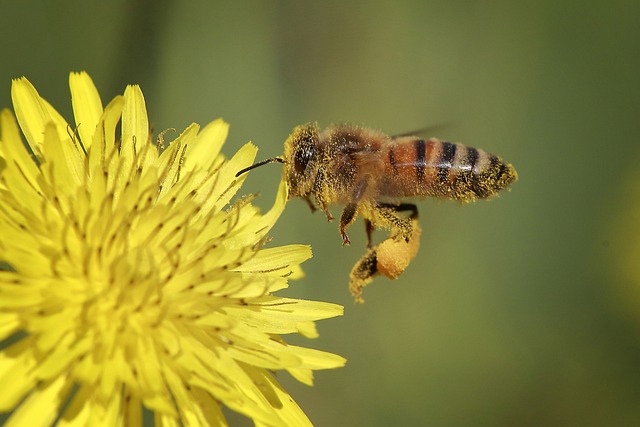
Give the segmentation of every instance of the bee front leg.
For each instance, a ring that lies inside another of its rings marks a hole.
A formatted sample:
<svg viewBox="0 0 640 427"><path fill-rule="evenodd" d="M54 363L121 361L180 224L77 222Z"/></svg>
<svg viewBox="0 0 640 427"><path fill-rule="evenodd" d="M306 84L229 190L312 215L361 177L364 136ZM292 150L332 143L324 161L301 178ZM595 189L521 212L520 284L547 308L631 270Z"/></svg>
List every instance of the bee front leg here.
<svg viewBox="0 0 640 427"><path fill-rule="evenodd" d="M309 195L307 195L303 197L303 198L308 205L312 213L316 211L317 209L313 202L312 201Z"/></svg>
<svg viewBox="0 0 640 427"><path fill-rule="evenodd" d="M315 197L317 202L320 206L326 217L329 222L333 221L334 218L329 210L328 205L324 199L321 195L322 194L316 194Z"/></svg>
<svg viewBox="0 0 640 427"><path fill-rule="evenodd" d="M321 167L318 171L314 184L312 192L314 195L317 203L323 211L326 217L330 223L334 219L332 215L329 210L328 204L323 195L324 194L325 178L325 173L324 168Z"/></svg>

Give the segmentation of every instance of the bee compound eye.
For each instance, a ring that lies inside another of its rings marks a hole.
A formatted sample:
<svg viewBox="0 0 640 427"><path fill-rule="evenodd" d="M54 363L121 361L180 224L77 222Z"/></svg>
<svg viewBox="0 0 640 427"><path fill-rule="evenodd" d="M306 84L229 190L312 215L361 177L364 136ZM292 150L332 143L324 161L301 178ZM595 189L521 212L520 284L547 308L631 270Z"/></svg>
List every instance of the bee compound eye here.
<svg viewBox="0 0 640 427"><path fill-rule="evenodd" d="M298 150L297 150L294 156L294 168L297 173L303 173L307 167L309 162L314 156L314 149L310 147L304 147Z"/></svg>

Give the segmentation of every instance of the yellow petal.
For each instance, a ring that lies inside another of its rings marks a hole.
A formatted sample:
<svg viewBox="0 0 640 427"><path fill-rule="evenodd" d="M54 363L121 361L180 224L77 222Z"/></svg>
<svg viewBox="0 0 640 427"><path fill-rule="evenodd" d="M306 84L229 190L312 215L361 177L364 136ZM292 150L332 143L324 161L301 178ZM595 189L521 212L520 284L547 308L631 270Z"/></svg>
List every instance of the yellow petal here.
<svg viewBox="0 0 640 427"><path fill-rule="evenodd" d="M252 304L260 305L261 309L270 311L274 315L295 319L299 321L316 320L331 318L342 315L344 310L341 305L318 301L311 301L271 296L266 296L259 299L252 300Z"/></svg>
<svg viewBox="0 0 640 427"><path fill-rule="evenodd" d="M223 426L227 425L225 418L220 408L219 403L209 394L198 388L192 389L190 398L191 404L187 405L181 406L181 412L183 425L192 426Z"/></svg>
<svg viewBox="0 0 640 427"><path fill-rule="evenodd" d="M11 265L15 270L20 272L29 271L46 271L50 268L51 262L50 258L44 253L40 251L37 252L32 249L39 244L40 236L26 233L21 227L4 227L2 231L2 244L0 252L4 255L3 259ZM6 298L0 301L0 305L15 304L22 305L27 304L36 299L41 298L36 294L31 293L24 296L30 300L17 301Z"/></svg>
<svg viewBox="0 0 640 427"><path fill-rule="evenodd" d="M138 421L138 424L130 424L131 426L136 427L142 425L140 418L136 419L124 419L122 412L121 406L124 406L123 401L122 394L119 392L113 395L104 405L94 404L90 408L90 418L88 424L86 425L99 427L128 426L127 422L133 422Z"/></svg>
<svg viewBox="0 0 640 427"><path fill-rule="evenodd" d="M128 85L124 94L124 106L122 114L122 155L133 158L136 149L138 149L148 142L149 134L149 127L146 106L143 94L138 85Z"/></svg>
<svg viewBox="0 0 640 427"><path fill-rule="evenodd" d="M158 427L180 427L184 425L176 416L174 416L158 412L154 412L154 425ZM218 425L225 426L228 424L222 422Z"/></svg>
<svg viewBox="0 0 640 427"><path fill-rule="evenodd" d="M92 80L86 72L71 73L69 79L72 103L77 131L84 146L88 150L92 143L96 127L99 122L103 112L102 103L98 92Z"/></svg>
<svg viewBox="0 0 640 427"><path fill-rule="evenodd" d="M222 389L210 380L211 374L195 364L192 368L195 374L191 380L191 384L198 386L212 394L216 398L224 402L226 406L249 417L274 424L277 419L269 402L265 397L262 391L251 378L246 371L252 368L245 365L240 366L237 361L231 358L227 352L219 352L214 354L209 350L206 358L209 362L206 368L208 370L215 366L218 382L222 380L224 384L229 385L233 384L233 388L226 390ZM189 406L190 395L184 395L174 392L178 407Z"/></svg>
<svg viewBox="0 0 640 427"><path fill-rule="evenodd" d="M258 252L255 256L243 264L239 268L232 270L247 273L252 273L281 275L291 271L291 266L299 264L312 257L311 247L307 245L288 245L286 246L263 249Z"/></svg>
<svg viewBox="0 0 640 427"><path fill-rule="evenodd" d="M271 374L263 370L253 370L253 379L259 384L264 393L272 396L274 410L280 420L280 425L287 426L312 426L310 421L299 406L293 400L290 395L283 390L279 383L275 380ZM256 426L265 426L269 424L263 424L256 420Z"/></svg>
<svg viewBox="0 0 640 427"><path fill-rule="evenodd" d="M30 147L38 157L40 157L43 134L45 124L51 121L42 102L36 90L25 77L13 80L11 91L12 100L18 121Z"/></svg>
<svg viewBox="0 0 640 427"><path fill-rule="evenodd" d="M303 269L299 266L293 266L291 274L286 278L293 280L297 280L305 277L305 274Z"/></svg>
<svg viewBox="0 0 640 427"><path fill-rule="evenodd" d="M137 345L138 354L145 354L145 358L136 360L135 367L138 375L137 378L143 390L150 394L150 397L145 400L145 406L153 410L166 413L171 413L174 409L172 400L170 399L170 395L162 375L163 367L160 361L153 342L149 338L148 340L140 339Z"/></svg>
<svg viewBox="0 0 640 427"><path fill-rule="evenodd" d="M13 413L7 421L5 426L10 427L14 426L19 427L25 426L34 427L42 426L43 427L50 426L57 416L61 404L65 401L72 386L72 382L68 380L66 376L59 376L49 383L41 385L32 392L27 398Z"/></svg>
<svg viewBox="0 0 640 427"><path fill-rule="evenodd" d="M44 129L44 142L42 146L44 155L47 159L46 164L43 164L43 170L48 171L46 175L50 183L54 185L58 191L65 191L69 197L71 195L75 196L75 192L78 186L83 183L85 178L84 163L85 156L80 150L78 146L67 140L60 140L54 124L48 123Z"/></svg>
<svg viewBox="0 0 640 427"><path fill-rule="evenodd" d="M45 126L52 122L61 141L72 141L68 133L70 128L66 122L58 112L45 100L41 98L36 90L30 82L25 78L21 78L13 81L11 93L17 119L31 149L38 158L42 159L42 146Z"/></svg>
<svg viewBox="0 0 640 427"><path fill-rule="evenodd" d="M316 370L323 369L332 369L341 367L346 364L346 359L338 355L314 349L289 345L288 350L294 355L300 358L303 362L301 366L303 368Z"/></svg>
<svg viewBox="0 0 640 427"><path fill-rule="evenodd" d="M258 220L253 223L253 228L259 236L264 236L273 226L283 211L288 199L288 185L286 180L281 180L274 204L272 208Z"/></svg>
<svg viewBox="0 0 640 427"><path fill-rule="evenodd" d="M310 322L298 322L297 326L298 328L298 332L302 335L307 338L318 338L319 335L316 326L315 322L314 322L308 321Z"/></svg>
<svg viewBox="0 0 640 427"><path fill-rule="evenodd" d="M159 157L158 166L161 176L161 190L156 198L161 199L170 192L175 189L174 185L189 172L184 168L184 164L190 156L190 145L196 137L199 129L199 125L192 123L173 141L169 145L162 153Z"/></svg>
<svg viewBox="0 0 640 427"><path fill-rule="evenodd" d="M304 384L309 386L313 386L314 375L312 370L303 368L290 368L286 370L295 378L295 379Z"/></svg>
<svg viewBox="0 0 640 427"><path fill-rule="evenodd" d="M298 332L301 328L312 333L306 323L312 321L335 317L341 315L343 308L339 305L321 302L282 298L268 296L251 300L251 306L231 306L224 309L227 314L241 320L248 325L270 334L285 334Z"/></svg>
<svg viewBox="0 0 640 427"><path fill-rule="evenodd" d="M222 166L216 177L212 193L218 197L213 197L203 205L202 212L218 212L224 207L235 194L246 177L235 178L235 175L238 171L252 163L257 152L257 147L250 143L247 143L227 162Z"/></svg>
<svg viewBox="0 0 640 427"><path fill-rule="evenodd" d="M124 418L123 423L126 426L130 426L134 427L143 425L142 410L140 399L137 396L129 394L125 399L123 403Z"/></svg>
<svg viewBox="0 0 640 427"><path fill-rule="evenodd" d="M230 346L227 353L232 357L237 360L253 366L273 370L281 369L288 367L300 366L300 360L293 354L285 350L285 345L274 343L264 343L265 345L254 348L246 347L239 345ZM265 351L268 351L268 357L265 357Z"/></svg>
<svg viewBox="0 0 640 427"><path fill-rule="evenodd" d="M38 378L52 378L62 374L62 373L70 368L77 359L90 350L91 344L86 340L82 341L80 345L76 342L76 338L70 333L65 334L59 334L61 338L57 345L51 349L45 347L46 344L37 343L39 350L46 352L47 356L41 359L34 373ZM59 322L51 321L55 324ZM63 330L63 327L58 328Z"/></svg>
<svg viewBox="0 0 640 427"><path fill-rule="evenodd" d="M288 187L283 179L280 184L274 205L267 213L251 220L243 229L241 233L227 239L225 243L229 247L243 247L250 246L261 240L273 226L283 210L287 201Z"/></svg>
<svg viewBox="0 0 640 427"><path fill-rule="evenodd" d="M32 204L29 210L32 211L39 209L36 205L40 202L39 197L40 177L41 173L32 154L29 152L20 135L20 131L13 115L9 110L5 109L0 112L0 143L2 147L2 155L6 161L5 170L3 174L6 181L7 189L18 196L15 197L27 204ZM13 181L10 185L9 181Z"/></svg>
<svg viewBox="0 0 640 427"><path fill-rule="evenodd" d="M95 412L94 404L91 400L91 395L88 386L82 386L77 391L73 397L69 405L64 412L57 424L57 427L76 427L92 425L88 422L92 412Z"/></svg>
<svg viewBox="0 0 640 427"><path fill-rule="evenodd" d="M116 393L104 402L97 400L90 385L83 385L76 392L57 424L58 427L82 427L86 426L99 427L109 427L125 425L121 408L121 392Z"/></svg>
<svg viewBox="0 0 640 427"><path fill-rule="evenodd" d="M36 360L33 354L33 339L25 338L5 349L0 354L0 385L0 412L6 412L11 410L36 384L36 380L33 374L33 370L36 365Z"/></svg>
<svg viewBox="0 0 640 427"><path fill-rule="evenodd" d="M40 172L34 160L28 152L20 135L20 130L13 114L7 109L3 109L0 113L0 140L2 144L2 153L8 164L15 163L27 181L31 183L31 186L37 187L36 178Z"/></svg>
<svg viewBox="0 0 640 427"><path fill-rule="evenodd" d="M106 107L96 127L93 139L95 143L88 151L89 157L89 172L93 180L92 193L97 191L99 193L93 194L92 201L98 204L103 200L103 194L106 190L106 184L105 169L108 167L103 163L109 158L114 155L115 145L115 130L120 120L124 105L124 97L118 95ZM99 209L99 205L94 205L93 209ZM97 180L101 185L96 184Z"/></svg>
<svg viewBox="0 0 640 427"><path fill-rule="evenodd" d="M18 314L14 312L7 312L9 313L0 312L0 342L13 334L19 329L20 325L20 318Z"/></svg>
<svg viewBox="0 0 640 427"><path fill-rule="evenodd" d="M228 135L229 125L221 119L217 119L210 123L201 130L193 142L190 142L183 168L186 172L197 168L201 168L208 171L214 164L217 158L221 148Z"/></svg>

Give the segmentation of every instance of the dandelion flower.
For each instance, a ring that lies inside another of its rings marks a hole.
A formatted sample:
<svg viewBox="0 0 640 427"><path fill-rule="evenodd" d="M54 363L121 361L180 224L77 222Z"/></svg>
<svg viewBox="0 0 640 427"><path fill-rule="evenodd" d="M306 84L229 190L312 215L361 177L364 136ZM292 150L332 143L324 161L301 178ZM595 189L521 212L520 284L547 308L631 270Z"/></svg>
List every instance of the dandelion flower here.
<svg viewBox="0 0 640 427"><path fill-rule="evenodd" d="M202 129L194 123L167 145L162 134L152 143L144 99L138 86L130 86L104 108L97 91L86 72L69 76L75 125L70 126L24 77L13 82L12 95L16 118L7 109L0 112L0 260L10 267L0 271L0 340L4 340L0 357L0 412L12 412L6 425L141 425L143 408L154 413L156 425L226 425L222 406L246 415L258 425L307 425L310 421L274 377L273 371L285 370L303 383L312 384L312 370L342 367L345 359L329 353L287 344L281 335L293 333L316 337L314 321L341 315L342 307L333 304L284 298L272 293L287 287L287 279L301 276L300 263L312 256L309 247L301 245L265 248L266 235L284 208L288 188L282 182L274 206L264 215L246 197L230 202L243 181L234 173L253 162L257 149L249 143L228 161L219 153L229 127L218 119Z"/></svg>

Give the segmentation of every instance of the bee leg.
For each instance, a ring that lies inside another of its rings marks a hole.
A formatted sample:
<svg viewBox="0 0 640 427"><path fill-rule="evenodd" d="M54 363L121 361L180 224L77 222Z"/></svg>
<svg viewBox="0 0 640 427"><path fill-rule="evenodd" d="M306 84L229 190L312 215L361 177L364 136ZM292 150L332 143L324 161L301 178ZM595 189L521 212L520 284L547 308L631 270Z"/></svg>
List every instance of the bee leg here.
<svg viewBox="0 0 640 427"><path fill-rule="evenodd" d="M357 203L348 203L342 213L340 219L339 228L343 241L343 245L350 245L350 239L346 233L346 229L350 224L354 222L356 216L357 210Z"/></svg>
<svg viewBox="0 0 640 427"><path fill-rule="evenodd" d="M409 240L396 239L394 235L389 236L386 240L373 247L368 249L361 259L355 264L351 272L349 288L357 303L364 302L362 295L365 286L372 282L376 276L381 275L385 276L390 279L396 279L404 272L418 252L420 242L421 228L417 218L410 218L413 229Z"/></svg>
<svg viewBox="0 0 640 427"><path fill-rule="evenodd" d="M365 254L354 266L350 275L350 283L349 288L357 303L363 303L362 294L364 287L369 284L378 273L377 260L377 253L375 248L370 248Z"/></svg>
<svg viewBox="0 0 640 427"><path fill-rule="evenodd" d="M315 196L317 201L329 222L333 221L334 217L332 215L329 210L328 205L324 199L320 194L316 194Z"/></svg>
<svg viewBox="0 0 640 427"><path fill-rule="evenodd" d="M334 219L332 215L329 210L328 205L326 201L323 196L323 187L325 184L325 173L324 168L321 167L318 171L314 184L312 192L314 194L317 204L320 206L328 220L330 223Z"/></svg>
<svg viewBox="0 0 640 427"><path fill-rule="evenodd" d="M339 230L343 240L343 245L350 245L350 240L346 232L346 230L355 220L358 209L359 202L362 198L367 188L369 180L367 176L359 182L353 195L353 202L346 205L341 215L339 226Z"/></svg>
<svg viewBox="0 0 640 427"><path fill-rule="evenodd" d="M311 199L309 195L305 196L303 198L308 205L311 211L311 212L315 212L317 209L313 202L312 203Z"/></svg>
<svg viewBox="0 0 640 427"><path fill-rule="evenodd" d="M389 204L383 203L378 203L377 208L387 208L396 212L411 211L411 213L408 218L412 220L418 218L418 213L417 206L413 204L405 203L398 205ZM372 233L375 228L372 222L367 218L364 219L368 241L367 248L372 248Z"/></svg>
<svg viewBox="0 0 640 427"><path fill-rule="evenodd" d="M418 217L417 207L412 204L406 204L394 205L381 203L376 206L379 217L391 228L398 231L398 235L403 237L405 241L409 242L413 231L412 221ZM409 218L397 214L404 211L410 211L412 212Z"/></svg>
<svg viewBox="0 0 640 427"><path fill-rule="evenodd" d="M372 233L374 229L374 227L372 223L369 219L364 219L365 227L366 232L368 241L367 244L367 248L371 248L372 246Z"/></svg>
<svg viewBox="0 0 640 427"><path fill-rule="evenodd" d="M407 203L403 203L398 205L386 204L379 204L379 206L388 208L393 210L397 212L401 212L410 211L409 219L417 219L419 216L417 206L414 204Z"/></svg>

